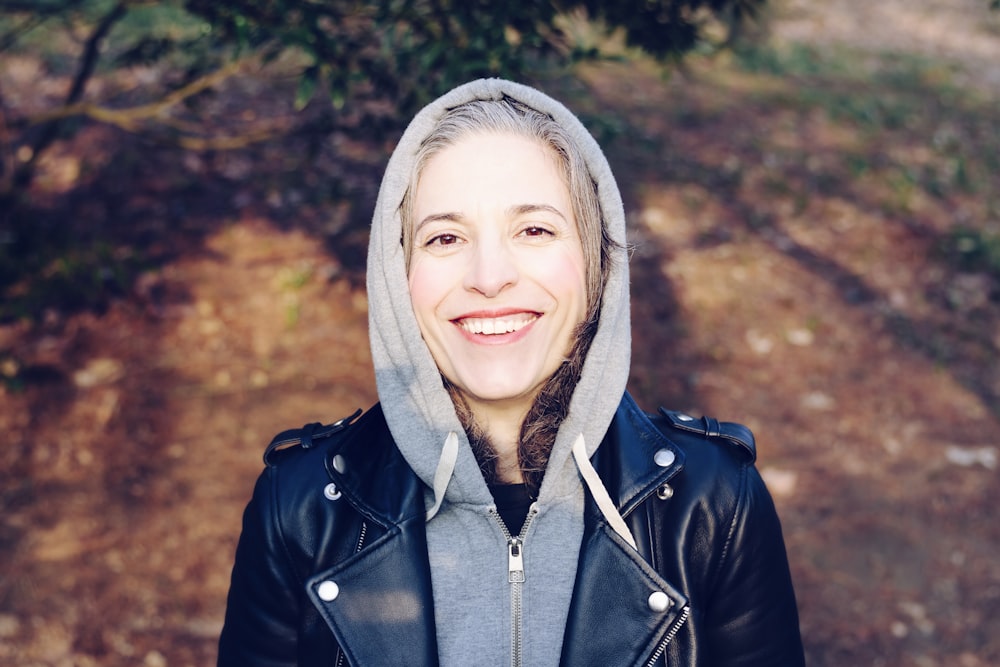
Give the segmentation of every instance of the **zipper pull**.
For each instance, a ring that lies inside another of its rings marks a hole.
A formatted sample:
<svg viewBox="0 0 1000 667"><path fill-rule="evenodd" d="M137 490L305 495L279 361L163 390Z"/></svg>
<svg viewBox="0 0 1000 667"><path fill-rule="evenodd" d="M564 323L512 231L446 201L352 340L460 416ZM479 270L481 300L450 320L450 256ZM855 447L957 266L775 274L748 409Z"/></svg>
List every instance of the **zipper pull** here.
<svg viewBox="0 0 1000 667"><path fill-rule="evenodd" d="M523 543L521 539L517 537L511 537L508 542L509 554L508 562L509 568L508 579L509 583L521 583L525 581L525 577L523 563Z"/></svg>

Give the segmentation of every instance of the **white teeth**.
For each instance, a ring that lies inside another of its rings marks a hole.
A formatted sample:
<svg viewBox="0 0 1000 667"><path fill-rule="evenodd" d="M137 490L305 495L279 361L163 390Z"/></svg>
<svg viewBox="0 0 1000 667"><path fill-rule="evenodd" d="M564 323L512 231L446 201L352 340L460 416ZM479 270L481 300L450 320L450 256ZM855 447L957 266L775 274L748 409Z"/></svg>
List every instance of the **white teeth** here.
<svg viewBox="0 0 1000 667"><path fill-rule="evenodd" d="M534 320L537 316L525 314L512 318L467 318L458 321L459 326L468 333L490 335L500 335L514 332L519 330Z"/></svg>

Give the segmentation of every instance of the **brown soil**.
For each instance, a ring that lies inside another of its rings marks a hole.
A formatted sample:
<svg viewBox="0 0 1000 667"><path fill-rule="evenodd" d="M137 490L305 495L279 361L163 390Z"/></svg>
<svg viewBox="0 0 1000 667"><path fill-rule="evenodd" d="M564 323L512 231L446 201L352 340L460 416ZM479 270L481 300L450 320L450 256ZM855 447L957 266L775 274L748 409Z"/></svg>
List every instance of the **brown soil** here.
<svg viewBox="0 0 1000 667"><path fill-rule="evenodd" d="M758 435L761 467L782 514L810 665L897 665L983 667L1000 662L1000 526L991 516L1000 499L996 477L1000 428L1000 289L994 274L960 272L937 259L936 249L956 219L988 220L981 197L913 198L893 210L870 179L846 179L826 188L810 180L836 170L842 155L870 141L814 109L768 108L743 75L706 63L664 84L652 67L609 65L585 71L592 111L612 112L628 126L608 148L633 218L634 366L631 389L647 409L661 404L749 424ZM240 518L271 434L288 427L338 418L376 401L367 343L365 294L357 279L357 246L324 246L318 225L291 220L274 200L212 209L213 196L238 203L248 186L232 175L204 190L188 215L156 204L177 198L170 185L210 169L239 172L254 165L204 164L192 154L156 187L133 194L148 199L135 211L159 219L163 260L100 313L50 308L39 321L0 325L0 370L20 383L0 384L0 507L0 663L21 666L212 665ZM781 5L773 29L774 38L809 42L842 40L863 49L879 38L874 13L891 4L896 48L950 58L956 70L982 83L980 94L993 96L1000 41L991 16L976 2L870 3L838 1L822 12L791 0ZM60 170L83 147L124 139L97 127L52 159L39 193L83 177ZM949 20L976 39L935 38L931 28ZM775 180L805 184L805 200L775 186Z"/></svg>

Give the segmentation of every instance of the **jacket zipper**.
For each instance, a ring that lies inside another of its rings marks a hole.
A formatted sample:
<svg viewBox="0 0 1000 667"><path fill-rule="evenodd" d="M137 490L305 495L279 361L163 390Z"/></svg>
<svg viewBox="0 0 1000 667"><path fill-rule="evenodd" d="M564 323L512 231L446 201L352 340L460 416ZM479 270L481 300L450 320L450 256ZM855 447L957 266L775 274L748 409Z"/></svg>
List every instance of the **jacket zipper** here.
<svg viewBox="0 0 1000 667"><path fill-rule="evenodd" d="M360 552L364 544L367 531L367 523L363 521L361 527L358 541L356 546L355 553ZM342 648L338 646L336 658L334 663L335 667L341 667L344 665L345 655Z"/></svg>
<svg viewBox="0 0 1000 667"><path fill-rule="evenodd" d="M533 505L529 511L524 523L518 536L512 536L499 514L496 510L491 510L507 542L508 568L508 581L510 585L511 633L511 667L521 667L522 663L523 638L522 617L522 586L525 581L525 576L523 560L524 539L531 522L537 511Z"/></svg>
<svg viewBox="0 0 1000 667"><path fill-rule="evenodd" d="M672 625L663 639L660 643L655 651L646 664L646 667L653 667L655 663L663 654L669 644L677 634L690 615L690 607L686 606L682 610L680 615Z"/></svg>
<svg viewBox="0 0 1000 667"><path fill-rule="evenodd" d="M367 523L363 521L361 527L358 542L356 547L355 552L356 553L360 552L364 544L365 539L367 530Z"/></svg>

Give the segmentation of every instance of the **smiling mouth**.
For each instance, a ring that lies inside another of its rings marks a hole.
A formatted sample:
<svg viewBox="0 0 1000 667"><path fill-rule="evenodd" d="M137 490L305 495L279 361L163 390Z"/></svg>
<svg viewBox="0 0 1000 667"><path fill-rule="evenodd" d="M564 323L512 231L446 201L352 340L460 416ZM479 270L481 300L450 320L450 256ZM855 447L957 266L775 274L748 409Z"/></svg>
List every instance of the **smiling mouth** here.
<svg viewBox="0 0 1000 667"><path fill-rule="evenodd" d="M467 333L479 335L501 335L516 332L538 319L538 315L533 313L524 313L514 316L491 318L462 318L453 322Z"/></svg>

